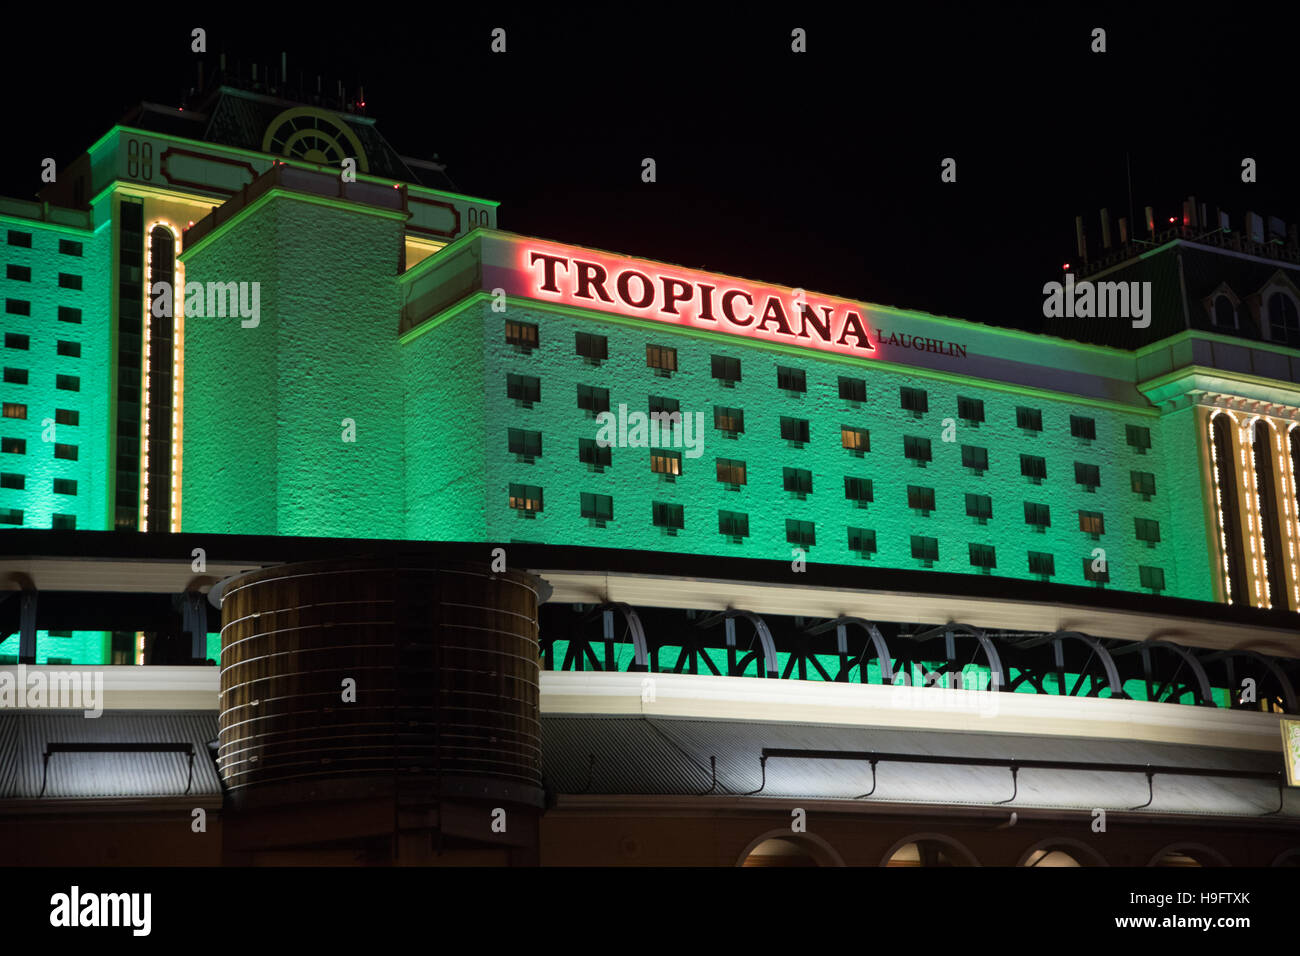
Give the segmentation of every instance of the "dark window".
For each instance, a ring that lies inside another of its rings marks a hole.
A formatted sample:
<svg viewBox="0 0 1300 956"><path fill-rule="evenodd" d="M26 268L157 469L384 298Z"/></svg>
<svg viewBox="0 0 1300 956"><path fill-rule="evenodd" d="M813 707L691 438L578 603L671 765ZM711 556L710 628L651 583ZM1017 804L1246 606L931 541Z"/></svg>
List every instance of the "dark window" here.
<svg viewBox="0 0 1300 956"><path fill-rule="evenodd" d="M28 316L30 315L30 305L29 301L6 298L6 313L13 314Z"/></svg>
<svg viewBox="0 0 1300 956"><path fill-rule="evenodd" d="M1070 415L1070 421L1071 435L1076 438L1088 441L1096 440L1095 420L1089 417Z"/></svg>
<svg viewBox="0 0 1300 956"><path fill-rule="evenodd" d="M783 471L783 486L785 491L793 493L804 499L812 490L812 474L810 470L785 467Z"/></svg>
<svg viewBox="0 0 1300 956"><path fill-rule="evenodd" d="M10 229L7 234L7 244L13 246L28 248L32 248L32 234Z"/></svg>
<svg viewBox="0 0 1300 956"><path fill-rule="evenodd" d="M61 409L56 409L56 423L60 425L79 426L79 412L75 410Z"/></svg>
<svg viewBox="0 0 1300 956"><path fill-rule="evenodd" d="M1028 569L1029 573L1043 580L1050 578L1054 573L1054 556L1049 553L1029 551L1028 556Z"/></svg>
<svg viewBox="0 0 1300 956"><path fill-rule="evenodd" d="M24 512L20 509L0 509L0 524L21 526L23 523Z"/></svg>
<svg viewBox="0 0 1300 956"><path fill-rule="evenodd" d="M25 489L25 475L14 473L0 473L0 488L7 488L21 490Z"/></svg>
<svg viewBox="0 0 1300 956"><path fill-rule="evenodd" d="M575 349L577 354L585 359L589 364L598 364L608 358L607 337L583 332L575 332Z"/></svg>
<svg viewBox="0 0 1300 956"><path fill-rule="evenodd" d="M1155 493L1155 476L1151 473L1136 471L1131 471L1131 485L1133 492L1142 496L1144 500L1149 500Z"/></svg>
<svg viewBox="0 0 1300 956"><path fill-rule="evenodd" d="M1215 326L1231 328L1236 327L1236 310L1230 298L1226 295L1221 294L1214 299L1212 321Z"/></svg>
<svg viewBox="0 0 1300 956"><path fill-rule="evenodd" d="M79 343L65 340L58 340L56 348L57 354L61 356L72 357L81 357L81 347Z"/></svg>
<svg viewBox="0 0 1300 956"><path fill-rule="evenodd" d="M1020 454L1021 474L1030 479L1033 483L1040 484L1046 475L1045 459L1039 456Z"/></svg>
<svg viewBox="0 0 1300 956"><path fill-rule="evenodd" d="M80 391L80 382L79 377L68 375L56 375L56 387L61 390L76 391Z"/></svg>
<svg viewBox="0 0 1300 956"><path fill-rule="evenodd" d="M59 240L59 253L79 257L83 255L83 245L81 242L63 239Z"/></svg>
<svg viewBox="0 0 1300 956"><path fill-rule="evenodd" d="M1050 517L1050 508L1047 504L1024 502L1024 513L1025 523L1034 527L1035 531L1041 532L1051 524Z"/></svg>
<svg viewBox="0 0 1300 956"><path fill-rule="evenodd" d="M1156 567L1139 566L1140 583L1142 587L1157 593L1165 590L1165 575L1163 569Z"/></svg>
<svg viewBox="0 0 1300 956"><path fill-rule="evenodd" d="M82 276L64 273L58 273L58 287L76 290L82 289Z"/></svg>
<svg viewBox="0 0 1300 956"><path fill-rule="evenodd" d="M577 389L577 406L592 416L600 413L609 411L610 406L609 393L608 389L578 384Z"/></svg>
<svg viewBox="0 0 1300 956"><path fill-rule="evenodd" d="M970 493L966 493L965 498L967 515L976 519L978 523L985 524L992 516L992 504L990 496Z"/></svg>
<svg viewBox="0 0 1300 956"><path fill-rule="evenodd" d="M905 457L920 466L924 466L927 462L931 461L931 443L929 439L913 436L904 436L904 449Z"/></svg>
<svg viewBox="0 0 1300 956"><path fill-rule="evenodd" d="M1016 407L1017 426L1022 429L1037 432L1042 430L1042 421L1041 410L1025 407Z"/></svg>
<svg viewBox="0 0 1300 956"><path fill-rule="evenodd" d="M9 402L3 402L3 418L25 420L28 415L28 408L26 404Z"/></svg>
<svg viewBox="0 0 1300 956"><path fill-rule="evenodd" d="M539 487L512 483L509 487L509 507L529 515L543 510L543 490Z"/></svg>
<svg viewBox="0 0 1300 956"><path fill-rule="evenodd" d="M907 486L908 507L927 516L935 509L935 497L933 489L919 486Z"/></svg>
<svg viewBox="0 0 1300 956"><path fill-rule="evenodd" d="M845 476L845 495L846 499L854 502L857 507L864 507L874 500L873 485L871 480L865 478Z"/></svg>
<svg viewBox="0 0 1300 956"><path fill-rule="evenodd" d="M793 519L786 519L787 542L802 548L811 548L815 543L815 528L813 522Z"/></svg>
<svg viewBox="0 0 1300 956"><path fill-rule="evenodd" d="M988 453L986 448L966 445L961 446L962 465L980 475L988 469Z"/></svg>
<svg viewBox="0 0 1300 956"><path fill-rule="evenodd" d="M658 373L666 375L678 369L677 349L653 345L647 345L647 366L653 369Z"/></svg>
<svg viewBox="0 0 1300 956"><path fill-rule="evenodd" d="M661 449L650 449L651 472L669 477L674 477L682 474L682 453Z"/></svg>
<svg viewBox="0 0 1300 956"><path fill-rule="evenodd" d="M538 347L538 326L533 324L514 321L506 321L506 342L517 349L527 352Z"/></svg>
<svg viewBox="0 0 1300 956"><path fill-rule="evenodd" d="M54 493L65 495L77 495L77 484L76 480L55 478L53 481L53 487Z"/></svg>
<svg viewBox="0 0 1300 956"><path fill-rule="evenodd" d="M915 416L919 416L928 410L928 398L925 390L903 386L900 390L900 403L902 409L910 412Z"/></svg>
<svg viewBox="0 0 1300 956"><path fill-rule="evenodd" d="M1101 585L1110 582L1108 566L1104 560L1097 558L1086 557L1082 559L1083 577L1087 581ZM1094 569L1094 564L1100 565L1098 569Z"/></svg>
<svg viewBox="0 0 1300 956"><path fill-rule="evenodd" d="M673 535L684 527L684 510L681 504L665 502L652 502L652 521L654 526L664 529L668 534Z"/></svg>
<svg viewBox="0 0 1300 956"><path fill-rule="evenodd" d="M783 390L802 393L806 391L806 376L804 371L800 369L778 366L777 371L778 388Z"/></svg>
<svg viewBox="0 0 1300 956"><path fill-rule="evenodd" d="M540 400L540 379L536 377L508 374L507 379L507 395L524 407L530 407Z"/></svg>
<svg viewBox="0 0 1300 956"><path fill-rule="evenodd" d="M76 519L75 515L61 514L54 514L52 517L52 529L57 530L74 530L76 526Z"/></svg>
<svg viewBox="0 0 1300 956"><path fill-rule="evenodd" d="M28 371L24 369L5 367L3 371L3 382L11 384L18 384L23 385L28 384Z"/></svg>
<svg viewBox="0 0 1300 956"><path fill-rule="evenodd" d="M969 548L970 564L985 573L996 567L995 547L989 545L970 543Z"/></svg>
<svg viewBox="0 0 1300 956"><path fill-rule="evenodd" d="M848 532L848 546L849 550L864 556L876 553L877 549L875 530L849 527Z"/></svg>
<svg viewBox="0 0 1300 956"><path fill-rule="evenodd" d="M1100 485L1099 466L1090 464L1075 462L1074 466L1076 482L1090 492L1094 491Z"/></svg>
<svg viewBox="0 0 1300 956"><path fill-rule="evenodd" d="M651 395L649 398L648 408L651 415L675 415L679 416L677 420L680 421L680 404L678 400L664 397Z"/></svg>
<svg viewBox="0 0 1300 956"><path fill-rule="evenodd" d="M937 538L912 535L911 540L911 549L912 557L925 563L927 567L932 565L934 561L938 560L938 543Z"/></svg>
<svg viewBox="0 0 1300 956"><path fill-rule="evenodd" d="M958 396L958 417L973 425L977 425L985 421L984 404L982 400Z"/></svg>
<svg viewBox="0 0 1300 956"><path fill-rule="evenodd" d="M780 433L782 438L790 442L798 444L806 444L809 440L809 421L800 419L782 417L780 419Z"/></svg>
<svg viewBox="0 0 1300 956"><path fill-rule="evenodd" d="M54 458L73 460L78 460L78 446L69 444L65 444L55 443Z"/></svg>
<svg viewBox="0 0 1300 956"><path fill-rule="evenodd" d="M1269 336L1271 340L1292 344L1300 344L1300 315L1295 300L1283 292L1275 292L1269 297L1268 308Z"/></svg>
<svg viewBox="0 0 1300 956"><path fill-rule="evenodd" d="M868 429L849 426L841 426L842 447L850 450L859 456L870 450L870 441Z"/></svg>
<svg viewBox="0 0 1300 956"><path fill-rule="evenodd" d="M59 306L57 316L59 321L74 324L81 324L82 318L82 313L81 309L72 307Z"/></svg>
<svg viewBox="0 0 1300 956"><path fill-rule="evenodd" d="M839 397L843 400L856 403L866 402L866 384L864 379L840 376L838 380L839 386Z"/></svg>
<svg viewBox="0 0 1300 956"><path fill-rule="evenodd" d="M715 406L714 410L715 428L733 438L744 432L744 419L743 410L736 408L721 407Z"/></svg>
<svg viewBox="0 0 1300 956"><path fill-rule="evenodd" d="M595 439L579 438L579 460L589 466L591 470L598 472L611 465L612 456L611 447L607 445L603 446L597 443Z"/></svg>
<svg viewBox="0 0 1300 956"><path fill-rule="evenodd" d="M5 333L4 340L5 347L22 350L29 350L29 336L24 334L10 333Z"/></svg>
<svg viewBox="0 0 1300 956"><path fill-rule="evenodd" d="M716 469L717 481L728 485L735 489L747 483L747 474L745 461L720 458L716 462Z"/></svg>
<svg viewBox="0 0 1300 956"><path fill-rule="evenodd" d="M510 428L508 428L508 452L530 461L542 455L542 436L541 432Z"/></svg>
<svg viewBox="0 0 1300 956"><path fill-rule="evenodd" d="M1146 543L1149 547L1153 547L1161 540L1158 521L1141 518L1135 518L1135 531L1137 539Z"/></svg>
<svg viewBox="0 0 1300 956"><path fill-rule="evenodd" d="M1079 513L1079 529L1084 532L1096 538L1104 533L1104 518L1103 514L1098 512L1081 510Z"/></svg>
<svg viewBox="0 0 1300 956"><path fill-rule="evenodd" d="M580 493L582 517L588 519L597 527L604 527L606 523L613 519L612 496L589 493Z"/></svg>
<svg viewBox="0 0 1300 956"><path fill-rule="evenodd" d="M731 387L741 379L740 359L714 355L711 358L712 377L720 381L724 386Z"/></svg>
<svg viewBox="0 0 1300 956"><path fill-rule="evenodd" d="M0 438L0 452L16 454L25 454L25 440L23 439L8 437Z"/></svg>
<svg viewBox="0 0 1300 956"><path fill-rule="evenodd" d="M1126 425L1126 436L1127 444L1133 447L1140 454L1144 454L1151 446L1150 430L1146 427L1131 425Z"/></svg>
<svg viewBox="0 0 1300 956"><path fill-rule="evenodd" d="M13 264L7 264L6 269L6 278L10 280L31 282L31 271L30 267Z"/></svg>
<svg viewBox="0 0 1300 956"><path fill-rule="evenodd" d="M748 518L747 514L721 510L719 510L719 533L737 542L748 536L749 532Z"/></svg>

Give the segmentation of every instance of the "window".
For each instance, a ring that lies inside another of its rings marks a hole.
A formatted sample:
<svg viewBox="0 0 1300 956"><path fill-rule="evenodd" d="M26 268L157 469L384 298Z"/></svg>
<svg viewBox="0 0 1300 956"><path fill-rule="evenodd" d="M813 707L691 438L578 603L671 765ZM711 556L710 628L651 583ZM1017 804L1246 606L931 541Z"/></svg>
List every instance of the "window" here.
<svg viewBox="0 0 1300 956"><path fill-rule="evenodd" d="M846 499L853 502L856 507L864 508L874 500L873 485L871 480L865 478L846 476L844 482Z"/></svg>
<svg viewBox="0 0 1300 956"><path fill-rule="evenodd" d="M815 545L815 528L813 522L793 519L786 519L787 542L798 547L807 549Z"/></svg>
<svg viewBox="0 0 1300 956"><path fill-rule="evenodd" d="M611 465L611 447L607 445L603 446L593 439L579 438L579 460L589 466L589 470L599 473L603 472L604 468Z"/></svg>
<svg viewBox="0 0 1300 956"><path fill-rule="evenodd" d="M1146 427L1131 425L1126 425L1126 436L1127 444L1134 448L1140 454L1145 454L1151 447L1150 430Z"/></svg>
<svg viewBox="0 0 1300 956"><path fill-rule="evenodd" d="M1212 322L1215 327L1235 328L1237 324L1236 317L1236 310L1229 296L1220 293L1213 301Z"/></svg>
<svg viewBox="0 0 1300 956"><path fill-rule="evenodd" d="M912 535L911 540L911 549L912 557L923 562L926 567L930 567L938 558L938 540L932 537L918 536Z"/></svg>
<svg viewBox="0 0 1300 956"><path fill-rule="evenodd" d="M1054 556L1049 553L1029 551L1028 556L1028 572L1044 582L1054 575Z"/></svg>
<svg viewBox="0 0 1300 956"><path fill-rule="evenodd" d="M0 439L0 452L16 454L25 454L25 439L5 437Z"/></svg>
<svg viewBox="0 0 1300 956"><path fill-rule="evenodd" d="M75 410L60 409L56 409L56 423L60 425L79 426L79 412Z"/></svg>
<svg viewBox="0 0 1300 956"><path fill-rule="evenodd" d="M509 507L518 511L525 517L533 517L535 513L543 510L543 490L539 487L511 483L509 487Z"/></svg>
<svg viewBox="0 0 1300 956"><path fill-rule="evenodd" d="M726 387L734 387L735 383L741 380L740 359L713 355L711 359L712 377L718 380Z"/></svg>
<svg viewBox="0 0 1300 956"><path fill-rule="evenodd" d="M6 313L13 314L28 316L30 315L30 303L24 300L6 298Z"/></svg>
<svg viewBox="0 0 1300 956"><path fill-rule="evenodd" d="M61 444L55 443L54 458L73 460L78 460L78 446L69 444Z"/></svg>
<svg viewBox="0 0 1300 956"><path fill-rule="evenodd" d="M25 489L25 475L14 473L0 473L0 488L7 488L21 490Z"/></svg>
<svg viewBox="0 0 1300 956"><path fill-rule="evenodd" d="M1039 456L1020 454L1021 474L1035 484L1041 484L1046 475L1045 459Z"/></svg>
<svg viewBox="0 0 1300 956"><path fill-rule="evenodd" d="M662 529L667 535L675 536L679 530L684 529L684 507L680 504L665 502L652 502L652 522L654 526Z"/></svg>
<svg viewBox="0 0 1300 956"><path fill-rule="evenodd" d="M874 530L849 527L848 532L848 549L864 557L877 553L876 534Z"/></svg>
<svg viewBox="0 0 1300 956"><path fill-rule="evenodd" d="M69 357L81 357L81 347L79 343L65 340L58 340L56 349L58 355Z"/></svg>
<svg viewBox="0 0 1300 956"><path fill-rule="evenodd" d="M540 432L512 428L508 430L508 451L529 463L542 455L542 436Z"/></svg>
<svg viewBox="0 0 1300 956"><path fill-rule="evenodd" d="M83 253L83 245L81 242L63 239L59 240L59 253L77 257L81 257Z"/></svg>
<svg viewBox="0 0 1300 956"><path fill-rule="evenodd" d="M1133 492L1142 496L1144 500L1150 500L1155 493L1155 476L1151 473L1136 471L1131 471L1131 485Z"/></svg>
<svg viewBox="0 0 1300 956"><path fill-rule="evenodd" d="M969 556L971 565L980 569L982 573L989 573L996 565L995 548L989 545L969 543Z"/></svg>
<svg viewBox="0 0 1300 956"><path fill-rule="evenodd" d="M650 454L651 472L670 478L681 475L682 471L682 453L661 449L652 449Z"/></svg>
<svg viewBox="0 0 1300 956"><path fill-rule="evenodd" d="M70 495L77 495L77 484L76 480L55 478L53 481L53 489L55 494Z"/></svg>
<svg viewBox="0 0 1300 956"><path fill-rule="evenodd" d="M660 396L649 395L648 409L651 415L678 415L676 421L680 421L680 404L678 400Z"/></svg>
<svg viewBox="0 0 1300 956"><path fill-rule="evenodd" d="M842 447L853 452L859 457L870 450L869 430L850 426L841 426Z"/></svg>
<svg viewBox="0 0 1300 956"><path fill-rule="evenodd" d="M1098 466L1090 464L1074 462L1075 482L1084 487L1087 492L1094 492L1100 483Z"/></svg>
<svg viewBox="0 0 1300 956"><path fill-rule="evenodd" d="M538 327L533 324L514 321L507 321L505 325L506 333L506 343L521 351L528 352L538 347Z"/></svg>
<svg viewBox="0 0 1300 956"><path fill-rule="evenodd" d="M597 527L604 527L613 517L612 496L589 493L581 493L581 515Z"/></svg>
<svg viewBox="0 0 1300 956"><path fill-rule="evenodd" d="M719 510L719 533L727 537L734 542L738 543L749 534L748 514Z"/></svg>
<svg viewBox="0 0 1300 956"><path fill-rule="evenodd" d="M577 389L577 407L587 412L590 418L600 413L609 411L610 406L608 389L578 384Z"/></svg>
<svg viewBox="0 0 1300 956"><path fill-rule="evenodd" d="M57 530L74 530L76 526L76 519L74 515L62 514L54 514L52 517L52 529Z"/></svg>
<svg viewBox="0 0 1300 956"><path fill-rule="evenodd" d="M1297 309L1296 301L1288 294L1278 291L1269 296L1267 309L1269 337L1271 340L1291 344L1300 344L1300 313Z"/></svg>
<svg viewBox="0 0 1300 956"><path fill-rule="evenodd" d="M926 390L906 387L901 387L900 392L900 403L902 409L911 413L915 417L919 417L928 410L928 399Z"/></svg>
<svg viewBox="0 0 1300 956"><path fill-rule="evenodd" d="M931 443L929 439L913 436L904 436L904 449L905 457L914 462L917 466L924 467L931 459Z"/></svg>
<svg viewBox="0 0 1300 956"><path fill-rule="evenodd" d="M507 375L507 396L526 408L531 408L533 404L540 401L540 379L535 377L512 374Z"/></svg>
<svg viewBox="0 0 1300 956"><path fill-rule="evenodd" d="M5 333L4 340L4 347L22 350L29 350L29 336L24 334L10 333Z"/></svg>
<svg viewBox="0 0 1300 956"><path fill-rule="evenodd" d="M27 418L28 410L27 405L18 403L8 402L3 402L3 417L6 418L24 420Z"/></svg>
<svg viewBox="0 0 1300 956"><path fill-rule="evenodd" d="M777 371L778 388L787 391L801 393L806 392L806 376L804 371L800 369L778 366Z"/></svg>
<svg viewBox="0 0 1300 956"><path fill-rule="evenodd" d="M10 280L31 282L31 271L30 267L13 264L7 264L6 269L6 278Z"/></svg>
<svg viewBox="0 0 1300 956"><path fill-rule="evenodd" d="M24 385L28 383L28 371L24 369L5 367L3 371L3 382L10 384L19 384Z"/></svg>
<svg viewBox="0 0 1300 956"><path fill-rule="evenodd" d="M1156 567L1139 566L1140 586L1155 593L1159 593L1165 589L1165 577L1163 569Z"/></svg>
<svg viewBox="0 0 1300 956"><path fill-rule="evenodd" d="M7 244L13 246L28 248L32 248L32 234L18 231L10 229L7 234Z"/></svg>
<svg viewBox="0 0 1300 956"><path fill-rule="evenodd" d="M1146 543L1148 547L1154 547L1161 540L1158 521L1141 518L1135 518L1135 530L1137 539Z"/></svg>
<svg viewBox="0 0 1300 956"><path fill-rule="evenodd" d="M1027 431L1042 432L1042 421L1041 410L1024 407L1016 407L1017 426L1022 429Z"/></svg>
<svg viewBox="0 0 1300 956"><path fill-rule="evenodd" d="M728 485L731 490L739 490L740 486L746 484L747 480L746 466L744 461L720 458L716 462L716 471L717 481Z"/></svg>
<svg viewBox="0 0 1300 956"><path fill-rule="evenodd" d="M987 449L975 446L961 445L962 465L977 474L983 474L988 468L988 454Z"/></svg>
<svg viewBox="0 0 1300 956"><path fill-rule="evenodd" d="M928 516L935 508L934 489L918 486L907 486L908 506L923 516Z"/></svg>
<svg viewBox="0 0 1300 956"><path fill-rule="evenodd" d="M80 391L80 380L78 376L62 375L56 375L56 387L61 390L76 391Z"/></svg>
<svg viewBox="0 0 1300 956"><path fill-rule="evenodd" d="M647 345L647 366L655 370L657 374L666 376L678 370L677 355L677 350L673 348L651 345Z"/></svg>
<svg viewBox="0 0 1300 956"><path fill-rule="evenodd" d="M714 411L715 428L724 433L728 437L735 438L744 432L744 421L743 410L736 408L719 407L715 406Z"/></svg>
<svg viewBox="0 0 1300 956"><path fill-rule="evenodd" d="M843 400L855 403L863 403L866 399L866 384L864 379L840 376L838 380L839 392L839 397Z"/></svg>
<svg viewBox="0 0 1300 956"><path fill-rule="evenodd" d="M782 438L797 445L806 444L809 440L809 421L800 419L782 417L780 419L780 433Z"/></svg>
<svg viewBox="0 0 1300 956"><path fill-rule="evenodd" d="M802 499L812 492L812 474L809 470L785 467L783 471L783 486L785 491L792 493Z"/></svg>
<svg viewBox="0 0 1300 956"><path fill-rule="evenodd" d="M976 426L985 421L984 404L982 400L958 396L958 416L969 424Z"/></svg>
<svg viewBox="0 0 1300 956"><path fill-rule="evenodd" d="M992 505L990 496L970 493L966 493L965 498L967 515L976 519L977 523L985 525L992 516Z"/></svg>
<svg viewBox="0 0 1300 956"><path fill-rule="evenodd" d="M1101 585L1109 582L1109 575L1108 566L1104 560L1085 557L1082 561L1084 580ZM1094 568L1094 564L1099 566Z"/></svg>
<svg viewBox="0 0 1300 956"><path fill-rule="evenodd" d="M59 306L57 316L59 321L74 324L81 324L82 318L82 314L81 309L77 308L63 306Z"/></svg>
<svg viewBox="0 0 1300 956"><path fill-rule="evenodd" d="M575 348L576 354L585 359L588 364L598 365L608 357L607 337L589 333L575 332Z"/></svg>
<svg viewBox="0 0 1300 956"><path fill-rule="evenodd" d="M1070 421L1071 435L1076 438L1086 441L1092 441L1096 439L1095 420L1089 417L1070 415Z"/></svg>
<svg viewBox="0 0 1300 956"><path fill-rule="evenodd" d="M21 509L0 509L0 524L22 526L24 513Z"/></svg>
<svg viewBox="0 0 1300 956"><path fill-rule="evenodd" d="M82 276L64 273L58 273L58 287L76 290L82 289Z"/></svg>
<svg viewBox="0 0 1300 956"><path fill-rule="evenodd" d="M1079 529L1084 532L1090 535L1095 539L1104 533L1104 517L1102 513L1082 510L1079 513Z"/></svg>
<svg viewBox="0 0 1300 956"><path fill-rule="evenodd" d="M1032 526L1035 532L1042 533L1046 527L1050 527L1050 508L1047 504L1024 502L1024 516L1026 524Z"/></svg>

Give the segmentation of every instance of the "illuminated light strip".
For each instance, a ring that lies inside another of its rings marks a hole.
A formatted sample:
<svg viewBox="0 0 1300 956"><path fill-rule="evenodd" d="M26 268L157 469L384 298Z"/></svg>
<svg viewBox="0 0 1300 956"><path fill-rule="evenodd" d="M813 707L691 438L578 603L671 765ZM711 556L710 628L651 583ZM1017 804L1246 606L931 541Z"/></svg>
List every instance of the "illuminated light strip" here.
<svg viewBox="0 0 1300 956"><path fill-rule="evenodd" d="M1285 527L1288 539L1289 561L1292 585L1293 610L1300 611L1300 572L1297 561L1297 528L1300 528L1300 490L1297 486L1297 477L1294 473L1295 464L1290 454L1289 444L1292 431L1300 427L1300 423L1291 423L1284 438L1279 428L1278 432L1279 456L1279 469L1282 475L1283 482L1281 494Z"/></svg>
<svg viewBox="0 0 1300 956"><path fill-rule="evenodd" d="M170 480L170 530L178 533L180 529L180 477L181 461L183 382L183 341L184 327L183 306L184 294L178 294L174 305L172 399L172 438ZM178 255L175 262L176 290L183 290L185 286L185 268ZM178 236L177 242L178 246L182 243Z"/></svg>
<svg viewBox="0 0 1300 956"><path fill-rule="evenodd" d="M152 346L150 337L152 296L153 248L152 233L159 225L170 232L174 241L173 264L178 263L182 248L179 228L172 222L159 218L149 223L144 236L147 253L145 257L145 284L143 326L142 399L143 412L141 421L140 530L148 531L148 490L149 460L148 447L149 435L150 377ZM173 280L173 317L177 314L177 284ZM174 467L169 467L169 476L174 481ZM174 265L172 277L175 281L177 271ZM173 465L175 457L175 446L173 433ZM173 377L173 398L176 381ZM141 653L143 653L143 638L141 638Z"/></svg>
<svg viewBox="0 0 1300 956"><path fill-rule="evenodd" d="M1225 594L1229 604L1234 603L1233 599L1228 552L1228 544L1224 516L1222 494L1218 473L1217 449L1214 433L1214 419L1221 414L1225 414L1235 423L1235 419L1230 412L1215 410L1208 419L1208 436L1211 461L1211 472L1214 486L1217 518L1218 523Z"/></svg>
<svg viewBox="0 0 1300 956"><path fill-rule="evenodd" d="M1259 517L1259 493L1255 461L1253 425L1261 418L1257 415L1248 420L1241 428L1241 453L1243 478L1248 477L1249 481L1244 483L1247 520L1252 557L1252 569L1254 577L1254 592L1257 606L1271 607L1267 574L1260 575L1260 557L1264 549L1262 537L1262 520L1255 520ZM1247 449L1249 449L1249 460L1247 460ZM1261 578L1265 579L1261 589Z"/></svg>

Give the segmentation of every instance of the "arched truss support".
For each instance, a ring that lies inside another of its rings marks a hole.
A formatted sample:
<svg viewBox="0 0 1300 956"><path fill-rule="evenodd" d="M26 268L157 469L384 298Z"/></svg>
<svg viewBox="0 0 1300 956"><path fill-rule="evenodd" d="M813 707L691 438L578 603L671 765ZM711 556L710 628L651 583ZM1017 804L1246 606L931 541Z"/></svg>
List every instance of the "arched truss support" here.
<svg viewBox="0 0 1300 956"><path fill-rule="evenodd" d="M1257 652L1243 649L1235 649L1215 652L1201 659L1206 663L1223 660L1227 671L1229 690L1235 696L1241 687L1236 678L1233 658L1244 657L1262 664L1266 671L1274 678L1282 692L1284 706L1287 713L1293 714L1300 713L1294 688L1289 679L1275 661Z"/></svg>
<svg viewBox="0 0 1300 956"><path fill-rule="evenodd" d="M742 657L738 658L735 622L737 618L742 618L751 624L759 641L764 665L763 670L767 678L779 678L779 669L775 643L770 630L762 617L751 611L730 608L725 611L708 615L699 622L698 627L705 628L712 626L722 619L725 623L729 676L740 676L752 661L756 661L760 650L750 650Z"/></svg>
<svg viewBox="0 0 1300 956"><path fill-rule="evenodd" d="M973 637L984 654L991 676L990 690L1003 691L1010 691L1008 676L997 647L982 629L956 622L949 622L912 635L907 635L908 639L918 642L923 642L942 637L945 643L945 656L951 665L957 665L955 642L957 636Z"/></svg>
<svg viewBox="0 0 1300 956"><path fill-rule="evenodd" d="M849 672L855 664L859 666L861 683L867 683L867 673L865 652L855 660L850 660L848 648L847 629L851 626L861 627L867 634L880 665L882 681L888 684L893 682L894 676L891 654L885 639L875 624L860 617L841 616L806 629L806 633L813 636L822 634L834 628L837 636L837 654L840 660L841 669L835 679L838 682L848 682Z"/></svg>
<svg viewBox="0 0 1300 956"><path fill-rule="evenodd" d="M1058 631L1015 644L1017 649L1027 649L1046 643L1051 643L1053 647L1055 668L1066 696L1076 696L1084 680L1088 676L1086 664L1073 688L1065 688L1064 640L1068 639L1082 642L1091 649L1093 655L1101 662L1113 699L1127 699L1118 670L1109 650L1096 638L1080 632L1068 631ZM1098 690L1094 681L1093 694Z"/></svg>
<svg viewBox="0 0 1300 956"><path fill-rule="evenodd" d="M1194 685L1187 681L1182 684L1194 692L1197 698L1196 705L1205 706L1215 706L1208 677L1200 660L1187 648L1175 643L1159 639L1149 639L1142 642L1108 650L1113 657L1137 652L1141 654L1145 681L1147 685L1148 700L1159 701L1166 692L1177 687L1175 683L1183 667L1187 667L1195 681ZM1157 648L1167 650L1179 658L1180 662L1178 669L1158 686L1152 663L1152 650Z"/></svg>
<svg viewBox="0 0 1300 956"><path fill-rule="evenodd" d="M602 618L603 638L606 643L607 670L616 670L612 657L612 645L619 639L615 637L614 617L615 613L622 614L626 627L626 633L630 636L634 652L634 657L628 671L649 671L649 659L648 644L643 625L635 609L623 602L606 602L593 607L583 619L590 620L599 613Z"/></svg>

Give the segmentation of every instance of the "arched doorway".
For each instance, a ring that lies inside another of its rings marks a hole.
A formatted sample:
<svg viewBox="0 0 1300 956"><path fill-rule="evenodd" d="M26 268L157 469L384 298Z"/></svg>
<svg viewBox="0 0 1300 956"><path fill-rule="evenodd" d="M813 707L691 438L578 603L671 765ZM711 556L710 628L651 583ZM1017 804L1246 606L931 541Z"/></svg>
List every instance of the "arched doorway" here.
<svg viewBox="0 0 1300 956"><path fill-rule="evenodd" d="M978 862L970 851L957 841L942 834L917 834L897 842L886 855L880 865L888 867L932 867L979 866Z"/></svg>
<svg viewBox="0 0 1300 956"><path fill-rule="evenodd" d="M737 865L743 867L793 867L844 866L844 862L837 852L822 838L812 834L797 834L786 829L769 831L752 840L740 854Z"/></svg>

